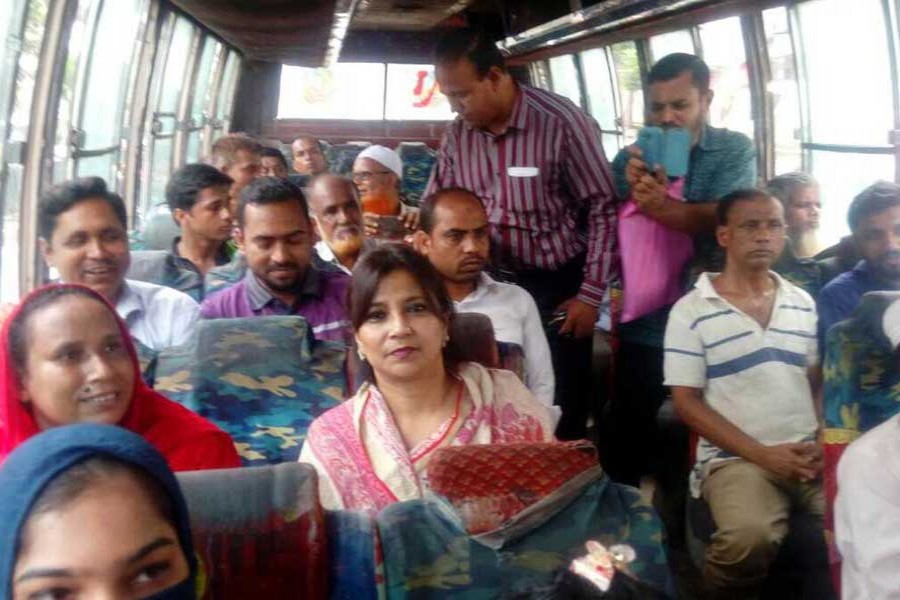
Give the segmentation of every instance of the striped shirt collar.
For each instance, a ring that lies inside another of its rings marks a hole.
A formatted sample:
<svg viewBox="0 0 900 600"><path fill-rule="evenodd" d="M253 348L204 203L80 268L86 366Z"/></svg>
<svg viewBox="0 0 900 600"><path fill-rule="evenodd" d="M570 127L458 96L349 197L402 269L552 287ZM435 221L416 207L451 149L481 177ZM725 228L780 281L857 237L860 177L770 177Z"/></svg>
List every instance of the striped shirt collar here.
<svg viewBox="0 0 900 600"><path fill-rule="evenodd" d="M702 298L715 299L728 303L726 299L722 298L713 285L713 278L721 273L709 272L704 272L699 277L695 285ZM786 289L785 280L775 272L770 270L769 275L775 279L776 285L776 302L782 300Z"/></svg>
<svg viewBox="0 0 900 600"><path fill-rule="evenodd" d="M249 268L245 277L247 298L253 311L261 310L270 303L275 302L281 303L255 275ZM301 299L305 296L319 297L321 293L320 279L318 275L318 271L310 265L307 270L303 280L300 285L299 293L294 307L287 307L292 310L301 303Z"/></svg>
<svg viewBox="0 0 900 600"><path fill-rule="evenodd" d="M480 128L476 128L481 132L491 137L498 137L504 135L511 129L521 131L525 130L528 123L528 103L526 97L528 93L528 87L524 85L516 83L516 98L509 118L503 133L496 135L487 130ZM471 130L477 127L463 120L464 125Z"/></svg>

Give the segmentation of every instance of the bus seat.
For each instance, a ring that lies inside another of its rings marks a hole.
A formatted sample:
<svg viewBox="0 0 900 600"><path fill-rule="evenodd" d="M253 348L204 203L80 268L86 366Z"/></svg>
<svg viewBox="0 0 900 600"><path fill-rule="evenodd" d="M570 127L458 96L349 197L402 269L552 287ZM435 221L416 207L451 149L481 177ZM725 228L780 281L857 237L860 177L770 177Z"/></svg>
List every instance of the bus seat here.
<svg viewBox="0 0 900 600"><path fill-rule="evenodd" d="M357 156L366 147L357 143L345 143L330 146L326 151L326 158L331 172L343 175L349 175L352 171L353 164Z"/></svg>
<svg viewBox="0 0 900 600"><path fill-rule="evenodd" d="M185 293L200 303L203 296L203 277L195 271L181 267L174 259L170 251L160 250L131 251L131 261L126 277L132 279L169 287Z"/></svg>
<svg viewBox="0 0 900 600"><path fill-rule="evenodd" d="M401 142L396 149L402 161L403 167L403 175L401 187L401 191L407 203L414 206L418 206L421 200L438 155L423 142Z"/></svg>
<svg viewBox="0 0 900 600"><path fill-rule="evenodd" d="M455 313L450 332L450 336L462 356L465 360L479 363L486 367L497 368L501 367L499 354L492 323L489 317L481 313L467 312Z"/></svg>
<svg viewBox="0 0 900 600"><path fill-rule="evenodd" d="M296 461L308 427L313 419L345 399L344 363L347 349L340 343L314 341L304 318L300 316L274 316L234 319L200 320L195 337L184 345L163 350L158 355L154 382L156 390L212 421L232 436L245 466Z"/></svg>
<svg viewBox="0 0 900 600"><path fill-rule="evenodd" d="M207 296L227 288L239 282L245 276L247 268L245 257L241 251L236 251L229 263L215 267L209 270L205 276L204 283Z"/></svg>
<svg viewBox="0 0 900 600"><path fill-rule="evenodd" d="M152 387L155 377L155 372L158 352L145 345L136 338L132 338L138 360L139 368L142 378L147 385Z"/></svg>
<svg viewBox="0 0 900 600"><path fill-rule="evenodd" d="M334 599L359 600L377 600L380 578L376 575L379 550L374 518L365 512L340 510L338 511L326 511L325 516L327 529L329 560L330 597Z"/></svg>
<svg viewBox="0 0 900 600"><path fill-rule="evenodd" d="M760 594L761 598L786 598L832 600L837 598L829 574L829 553L826 542L824 528L817 518L810 514L795 512L788 518L789 531L781 546ZM698 569L702 570L707 546L717 527L708 504L701 498L694 498L688 494L687 515L688 547L691 557Z"/></svg>
<svg viewBox="0 0 900 600"><path fill-rule="evenodd" d="M385 507L375 518L383 556L385 598L455 597L462 598L533 597L526 594L551 583L576 557L586 554L585 542L593 539L605 545L629 544L638 556L629 566L634 577L662 591L671 590L661 525L655 513L635 489L612 482L602 471L594 448L588 441L581 442L452 446L437 450L428 466L428 479L434 495Z"/></svg>
<svg viewBox="0 0 900 600"><path fill-rule="evenodd" d="M189 508L195 548L201 567L200 581L203 592L198 598L216 599L277 598L315 599L328 597L328 553L324 512L318 500L317 479L313 468L300 462L274 466L185 472L176 474Z"/></svg>
<svg viewBox="0 0 900 600"><path fill-rule="evenodd" d="M132 242L132 249L139 250L171 250L174 241L180 234L180 229L170 213L168 206L164 204L152 207L143 221L143 225Z"/></svg>
<svg viewBox="0 0 900 600"><path fill-rule="evenodd" d="M507 342L498 342L496 344L499 356L499 367L503 369L511 371L517 375L523 382L526 381L525 356L522 347L518 344Z"/></svg>
<svg viewBox="0 0 900 600"><path fill-rule="evenodd" d="M894 301L900 299L900 292L871 292L865 294L850 318L831 327L826 335L823 362L824 388L823 386L825 428L823 434L825 457L824 479L826 498L826 530L833 532L833 507L837 492L837 466L843 452L850 443L864 433L900 412L900 371L895 353L884 333L882 321L886 308ZM832 547L833 572L835 581L839 581L839 558Z"/></svg>

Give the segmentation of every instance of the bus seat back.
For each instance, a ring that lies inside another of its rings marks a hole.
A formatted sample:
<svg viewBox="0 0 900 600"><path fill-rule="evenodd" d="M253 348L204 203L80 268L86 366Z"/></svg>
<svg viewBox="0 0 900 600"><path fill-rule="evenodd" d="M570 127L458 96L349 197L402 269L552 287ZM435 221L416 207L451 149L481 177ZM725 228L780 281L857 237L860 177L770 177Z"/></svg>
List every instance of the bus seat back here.
<svg viewBox="0 0 900 600"><path fill-rule="evenodd" d="M422 142L402 142L397 146L397 151L402 161L403 167L403 174L401 190L407 203L414 206L418 206L422 198L432 170L437 158L437 153Z"/></svg>
<svg viewBox="0 0 900 600"><path fill-rule="evenodd" d="M488 461L492 473L504 473L481 489L470 491L472 500L480 495L482 505L493 504L502 527L474 536L466 527L466 505L439 495L389 505L375 518L382 549L385 597L411 599L437 597L531 597L528 593L551 585L575 558L587 554L586 543L591 539L604 545L627 544L635 550L636 560L628 565L634 577L664 592L670 588L661 523L650 505L643 501L637 490L611 482L596 462L596 453L585 455L585 442L561 445L550 455L547 451L548 444L536 444L536 453L526 452L528 457L544 455L553 459L553 468L533 468L523 462L522 444L448 447L439 452L460 455L462 460L440 460L429 465L429 480L433 473L443 484L462 485L469 472ZM487 452L486 459L472 460L471 452ZM573 467L574 477L559 464ZM522 504L530 504L523 512L515 512ZM512 505L504 502L511 497L518 499ZM445 472L433 472L432 465Z"/></svg>
<svg viewBox="0 0 900 600"><path fill-rule="evenodd" d="M245 466L296 461L311 420L345 399L344 363L347 350L342 343L314 341L305 319L299 315L229 319L201 320L195 338L182 346L163 350L157 358L154 383L156 390L212 421L232 436Z"/></svg>
<svg viewBox="0 0 900 600"><path fill-rule="evenodd" d="M324 512L318 500L317 479L313 468L300 462L274 466L185 472L176 474L188 504L195 547L201 567L201 598L230 599L261 598L326 598L328 553Z"/></svg>

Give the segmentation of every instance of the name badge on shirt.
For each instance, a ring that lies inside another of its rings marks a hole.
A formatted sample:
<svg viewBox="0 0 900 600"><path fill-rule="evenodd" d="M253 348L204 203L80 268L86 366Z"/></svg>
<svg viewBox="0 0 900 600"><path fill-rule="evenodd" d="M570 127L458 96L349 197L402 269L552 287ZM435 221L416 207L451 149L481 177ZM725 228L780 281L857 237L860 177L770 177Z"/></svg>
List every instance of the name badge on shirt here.
<svg viewBox="0 0 900 600"><path fill-rule="evenodd" d="M535 177L539 175L540 171L538 167L530 166L509 166L507 172L510 177Z"/></svg>

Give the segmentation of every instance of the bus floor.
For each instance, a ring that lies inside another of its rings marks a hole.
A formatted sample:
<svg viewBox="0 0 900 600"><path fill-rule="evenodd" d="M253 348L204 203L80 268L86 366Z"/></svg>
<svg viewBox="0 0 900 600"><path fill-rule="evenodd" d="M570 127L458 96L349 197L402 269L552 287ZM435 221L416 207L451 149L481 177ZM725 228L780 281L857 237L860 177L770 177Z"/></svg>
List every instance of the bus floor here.
<svg viewBox="0 0 900 600"><path fill-rule="evenodd" d="M690 432L675 414L671 402L666 402L660 410L658 418L660 440L659 447L665 451L653 473L642 478L640 488L643 497L654 506L662 521L666 531L668 560L676 592L676 598L688 600L706 600L710 595L703 583L702 576L691 558L687 548L686 515L687 485L690 468L689 461ZM595 329L592 360L593 386L592 395L600 406L597 412L603 418L605 405L610 397L612 386L612 361L613 345L609 333ZM588 438L597 445L601 429L592 418L588 423Z"/></svg>

